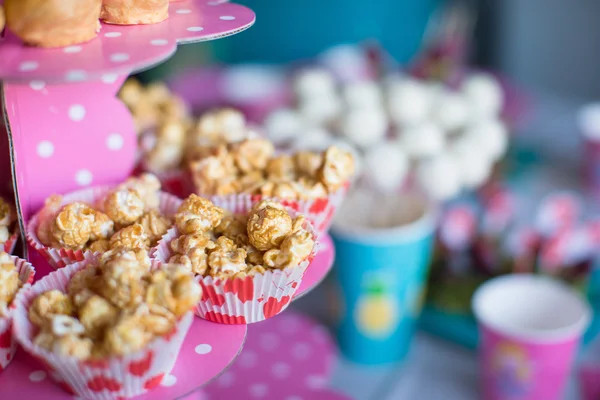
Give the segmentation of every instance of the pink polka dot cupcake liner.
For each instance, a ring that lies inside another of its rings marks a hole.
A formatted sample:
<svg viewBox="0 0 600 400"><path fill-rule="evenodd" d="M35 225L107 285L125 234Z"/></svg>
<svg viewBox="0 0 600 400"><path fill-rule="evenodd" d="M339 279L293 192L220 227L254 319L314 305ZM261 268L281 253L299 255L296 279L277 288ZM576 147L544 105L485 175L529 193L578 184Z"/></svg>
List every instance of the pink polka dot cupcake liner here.
<svg viewBox="0 0 600 400"><path fill-rule="evenodd" d="M332 193L327 197L319 198L308 200L289 200L269 197L258 195L252 195L246 194L219 196L202 196L208 198L215 203L223 203L229 205L239 204L243 207L256 204L265 199L271 199L279 202L299 213L305 216L312 224L318 237L327 232L330 227L336 212L344 200L349 188L349 183L340 189Z"/></svg>
<svg viewBox="0 0 600 400"><path fill-rule="evenodd" d="M0 371L6 369L13 359L17 350L17 341L12 333L13 321L13 317L15 301L13 301L13 305L9 308L8 315L4 317L0 317ZM27 290L34 281L35 274L35 270L31 264L25 260L11 255L19 274L19 278L23 286L19 291Z"/></svg>
<svg viewBox="0 0 600 400"><path fill-rule="evenodd" d="M38 329L29 321L28 310L36 296L49 290L56 290L66 291L67 285L73 275L98 260L90 259L82 262L73 264L53 272L34 284L29 290L22 290L15 299L14 320L13 333L24 350L42 363L54 382L70 394L91 400L109 400L119 398L129 398L141 395L159 386L164 376L171 372L175 364L185 337L193 321L194 315L191 311L179 319L174 330L167 335L155 339L145 349L128 355L109 357L105 359L83 361L70 357L59 356L33 344L33 340Z"/></svg>
<svg viewBox="0 0 600 400"><path fill-rule="evenodd" d="M250 277L234 279L222 279L210 277L195 276L203 290L202 297L196 308L196 315L209 321L224 324L247 324L260 322L279 314L288 307L302 281L304 275L318 250L319 245L312 225L307 220L305 228L315 236L315 245L312 252L307 259L298 265L281 270L269 270L264 273ZM176 228L172 228L161 240L152 255L158 262L167 263L173 254L169 246L170 242L180 235ZM235 199L230 198L222 201L218 199L213 200L214 204L234 213L247 213L252 206L253 202L246 202L239 198L236 203ZM288 212L294 217L299 214L288 207Z"/></svg>
<svg viewBox="0 0 600 400"><path fill-rule="evenodd" d="M58 249L45 246L38 237L37 230L41 222L39 212L32 217L27 226L27 231L26 236L28 243L44 257L54 269L58 269L74 263L90 259L99 254L86 250ZM77 191L63 196L61 204L62 206L78 201L93 205L107 193L112 187L105 186ZM159 209L164 215L173 216L177 210L181 200L170 194L161 191Z"/></svg>

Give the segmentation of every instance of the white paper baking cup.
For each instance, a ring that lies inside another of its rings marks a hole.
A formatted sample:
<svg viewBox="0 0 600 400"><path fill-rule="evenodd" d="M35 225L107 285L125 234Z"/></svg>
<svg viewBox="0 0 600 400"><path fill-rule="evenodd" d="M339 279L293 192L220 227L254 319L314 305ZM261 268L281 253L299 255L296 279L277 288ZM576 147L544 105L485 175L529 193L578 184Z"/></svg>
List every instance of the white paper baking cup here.
<svg viewBox="0 0 600 400"><path fill-rule="evenodd" d="M66 391L86 399L95 400L108 400L138 396L158 386L164 376L173 369L182 344L193 320L193 312L187 313L179 319L173 332L155 339L143 350L124 356L116 356L101 360L81 361L71 357L62 357L33 344L33 340L39 329L31 323L28 317L28 310L36 296L46 291L55 289L65 292L69 281L76 272L96 263L98 259L93 258L70 265L53 272L34 284L29 290L22 290L17 296L15 301L13 333L24 350L43 363L54 381Z"/></svg>
<svg viewBox="0 0 600 400"><path fill-rule="evenodd" d="M306 228L315 236L315 245L309 257L298 265L281 270L269 270L262 274L258 274L252 277L233 279L219 279L211 277L195 276L203 290L203 295L196 308L196 314L200 317L209 321L224 324L248 324L263 321L276 315L287 308L300 285L303 277L318 250L317 238L309 221L306 221ZM214 204L228 211L239 214L248 212L254 203L248 198L238 198L232 197L220 200L215 198ZM168 243L180 235L176 228L172 228L161 240L152 255L156 261L166 264L173 254ZM299 214L288 208L289 213L294 217Z"/></svg>
<svg viewBox="0 0 600 400"><path fill-rule="evenodd" d="M50 264L55 269L62 268L73 263L91 259L94 255L98 255L98 252L94 253L88 250L57 249L45 246L39 239L37 235L37 229L40 223L40 217L39 212L32 217L27 226L27 231L26 235L28 243L36 249ZM61 204L62 206L78 201L93 205L100 199L110 191L113 187L103 186L105 187L90 188L68 194L63 196ZM170 194L164 192L160 192L160 200L159 209L162 214L169 216L173 216L181 203L180 199Z"/></svg>

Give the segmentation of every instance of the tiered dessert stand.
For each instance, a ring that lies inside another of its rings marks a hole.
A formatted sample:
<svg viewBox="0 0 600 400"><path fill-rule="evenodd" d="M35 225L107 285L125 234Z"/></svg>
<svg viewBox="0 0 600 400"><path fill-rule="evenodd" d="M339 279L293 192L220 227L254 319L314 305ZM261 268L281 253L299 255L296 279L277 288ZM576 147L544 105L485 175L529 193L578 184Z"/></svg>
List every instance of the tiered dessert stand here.
<svg viewBox="0 0 600 400"><path fill-rule="evenodd" d="M28 220L49 195L97 185L118 183L128 177L134 167L137 143L133 120L128 110L115 96L128 75L161 63L174 54L179 44L207 41L235 34L249 28L255 21L255 15L250 9L224 0L184 0L171 3L169 19L161 24L141 26L119 26L103 24L99 37L88 43L57 49L42 49L24 46L19 39L6 32L0 38L0 75L5 126L0 125L0 150L4 164L0 168L0 193L14 192L22 233ZM182 348L178 362L171 374L165 376L160 387L139 398L144 399L175 399L191 393L221 373L241 351L247 331L246 325L219 325L196 318ZM53 383L36 361L20 350L11 364L0 375L1 398L11 399L22 398L66 399L74 398ZM320 283L332 266L334 253L330 237L324 237L320 252L311 265L296 296L304 294ZM37 279L52 270L34 249L25 252L38 271Z"/></svg>

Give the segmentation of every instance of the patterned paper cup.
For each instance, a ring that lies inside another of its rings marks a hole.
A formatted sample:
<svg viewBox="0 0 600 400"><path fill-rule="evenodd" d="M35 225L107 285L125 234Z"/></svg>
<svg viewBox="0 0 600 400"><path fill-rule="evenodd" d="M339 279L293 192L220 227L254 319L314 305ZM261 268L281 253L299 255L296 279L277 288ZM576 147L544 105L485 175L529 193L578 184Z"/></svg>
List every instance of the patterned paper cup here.
<svg viewBox="0 0 600 400"><path fill-rule="evenodd" d="M51 273L39 281L28 290L20 292L15 300L13 333L24 350L40 361L47 369L53 380L69 393L91 400L105 400L119 398L128 398L140 395L158 386L164 376L170 372L174 366L182 344L193 320L193 313L189 312L179 319L173 332L155 339L143 350L124 356L95 360L81 361L71 357L58 356L32 343L38 329L29 321L28 310L36 296L49 290L59 290L66 292L67 284L73 275L97 260L94 258L70 265Z"/></svg>
<svg viewBox="0 0 600 400"><path fill-rule="evenodd" d="M473 309L480 328L480 356L482 364L482 399L487 400L507 400L511 399L532 400L557 400L561 398L573 363L573 359L581 337L589 323L591 316L590 307L579 295L563 283L547 277L524 274L513 274L488 281L478 289L473 298Z"/></svg>
<svg viewBox="0 0 600 400"><path fill-rule="evenodd" d="M9 310L9 315L5 317L0 317L0 371L4 370L10 363L14 357L17 349L17 342L12 334L13 316L13 306ZM19 278L23 286L21 290L26 290L33 282L35 274L35 270L31 264L27 261L14 256L11 256L19 273Z"/></svg>
<svg viewBox="0 0 600 400"><path fill-rule="evenodd" d="M337 210L342 203L348 191L349 183L327 197L308 200L289 200L256 195L243 194L226 196L202 196L208 198L215 203L228 204L239 204L244 206L256 204L265 199L277 201L303 215L311 222L318 236L328 231L331 225L334 216Z"/></svg>
<svg viewBox="0 0 600 400"><path fill-rule="evenodd" d="M15 231L4 244L4 252L11 254L14 252L19 236L19 230L17 227Z"/></svg>
<svg viewBox="0 0 600 400"><path fill-rule="evenodd" d="M196 307L196 314L203 319L222 324L247 324L263 321L276 315L287 308L301 283L303 277L318 249L318 242L308 258L298 265L281 270L270 270L265 273L242 279L222 279L198 276L196 278L203 290L202 298ZM167 263L173 254L168 244L179 235L177 229L173 228L162 238L152 255L158 262ZM249 201L236 203L233 198L223 202L215 201L216 205L234 213L247 213L253 204ZM314 235L311 224L307 222L306 228ZM297 215L292 209L288 210L292 216Z"/></svg>
<svg viewBox="0 0 600 400"><path fill-rule="evenodd" d="M45 246L38 237L37 230L41 222L41 217L39 212L32 217L27 226L27 231L26 235L28 243L36 249L49 263L53 268L58 269L74 263L90 259L97 254L87 250L58 249ZM61 206L69 204L78 201L93 205L113 187L104 186L100 187L81 190L63 196ZM170 216L174 215L181 202L179 198L167 193L161 192L159 210L164 214Z"/></svg>

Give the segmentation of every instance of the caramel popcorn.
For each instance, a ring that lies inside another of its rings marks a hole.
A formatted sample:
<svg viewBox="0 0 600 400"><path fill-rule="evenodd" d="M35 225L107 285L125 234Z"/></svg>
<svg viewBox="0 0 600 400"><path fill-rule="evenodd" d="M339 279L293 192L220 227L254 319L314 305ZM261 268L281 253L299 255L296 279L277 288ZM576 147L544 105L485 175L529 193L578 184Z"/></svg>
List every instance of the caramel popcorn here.
<svg viewBox="0 0 600 400"><path fill-rule="evenodd" d="M93 344L92 340L81 336L86 332L84 326L75 318L65 315L53 315L48 324L44 326L42 331L34 340L34 344L62 356L71 357L83 360L89 358L92 352Z"/></svg>
<svg viewBox="0 0 600 400"><path fill-rule="evenodd" d="M313 249L315 244L313 239L309 232L301 230L299 230L292 233L283 240L280 249L272 249L266 252L264 256L264 260L266 265L273 268L282 269L299 264L309 256Z"/></svg>
<svg viewBox="0 0 600 400"><path fill-rule="evenodd" d="M223 195L235 193L236 187L236 175L233 158L226 156L222 156L214 155L191 163L190 168L195 185L204 193Z"/></svg>
<svg viewBox="0 0 600 400"><path fill-rule="evenodd" d="M259 170L263 170L267 167L267 163L274 153L274 147L272 143L265 139L259 138L254 139L247 139L241 142L235 144L232 148L232 152L237 168L243 173Z"/></svg>
<svg viewBox="0 0 600 400"><path fill-rule="evenodd" d="M145 206L140 194L137 190L130 188L119 188L112 191L105 198L103 206L105 212L117 225L126 226L132 224L142 216L144 212Z"/></svg>
<svg viewBox="0 0 600 400"><path fill-rule="evenodd" d="M130 250L139 249L147 249L150 244L149 238L141 224L136 223L120 230L111 237L109 244L111 249L116 249L121 248Z"/></svg>
<svg viewBox="0 0 600 400"><path fill-rule="evenodd" d="M217 239L217 244L216 248L209 252L208 263L212 275L217 276L221 275L230 276L238 273L246 269L246 249L238 248L232 240L224 236L222 236Z"/></svg>
<svg viewBox="0 0 600 400"><path fill-rule="evenodd" d="M159 125L154 137L154 142L152 148L144 155L144 164L150 171L165 171L177 168L182 162L184 150L183 146L186 132L184 124L176 120L170 120Z"/></svg>
<svg viewBox="0 0 600 400"><path fill-rule="evenodd" d="M220 109L206 113L199 119L194 131L193 139L197 144L206 143L207 138L212 143L229 143L241 140L247 136L247 131L245 117L239 111L231 109Z"/></svg>
<svg viewBox="0 0 600 400"><path fill-rule="evenodd" d="M296 167L294 163L294 159L288 155L282 155L268 160L265 170L268 179L277 181L282 180L294 180L296 177Z"/></svg>
<svg viewBox="0 0 600 400"><path fill-rule="evenodd" d="M111 301L114 305L122 309L129 309L134 308L142 302L146 287L143 279L147 274L147 269L136 267L131 267L132 261L121 257L107 263L102 266L102 281L99 287L100 294Z"/></svg>
<svg viewBox="0 0 600 400"><path fill-rule="evenodd" d="M161 215L159 211L155 210L152 210L143 215L136 223L139 224L143 227L144 231L148 237L151 246L154 246L167 232L171 225L171 220L165 216Z"/></svg>
<svg viewBox="0 0 600 400"><path fill-rule="evenodd" d="M91 232L90 236L90 240L95 241L109 238L113 233L114 226L114 222L109 218L109 216L99 211L94 210L92 214L93 219L90 223Z"/></svg>
<svg viewBox="0 0 600 400"><path fill-rule="evenodd" d="M152 174L146 173L137 177L133 177L128 179L117 188L124 189L132 189L136 191L143 203L144 211L150 211L159 207L160 203L160 194L161 184L158 178Z"/></svg>
<svg viewBox="0 0 600 400"><path fill-rule="evenodd" d="M88 249L92 252L97 253L95 252L103 253L109 250L110 250L110 241L105 239L101 239L92 242L88 245Z"/></svg>
<svg viewBox="0 0 600 400"><path fill-rule="evenodd" d="M80 307L78 311L78 316L79 320L85 329L86 334L94 339L102 336L104 330L107 326L112 325L118 316L118 309L105 299L97 295L93 295L84 302Z"/></svg>
<svg viewBox="0 0 600 400"><path fill-rule="evenodd" d="M299 174L311 177L312 176L316 176L318 171L321 166L323 161L323 157L321 154L312 152L304 151L300 151L294 155L295 168L298 170Z"/></svg>
<svg viewBox="0 0 600 400"><path fill-rule="evenodd" d="M250 213L247 227L249 240L252 245L259 250L266 251L279 246L285 237L291 232L292 224L291 216L278 204L271 202L261 202Z"/></svg>
<svg viewBox="0 0 600 400"><path fill-rule="evenodd" d="M176 316L171 311L164 307L157 305L142 304L136 311L136 315L140 316L140 320L146 331L150 332L154 335L164 335L171 332L176 322Z"/></svg>
<svg viewBox="0 0 600 400"><path fill-rule="evenodd" d="M108 354L123 355L135 352L140 350L149 343L152 338L152 334L141 322L140 317L134 314L125 314L120 317L115 325L106 330L104 341L104 346L103 350Z"/></svg>
<svg viewBox="0 0 600 400"><path fill-rule="evenodd" d="M143 100L143 94L144 96L142 85L137 80L133 79L128 79L123 85L119 93L119 97L125 105L129 107L129 108L133 107Z"/></svg>
<svg viewBox="0 0 600 400"><path fill-rule="evenodd" d="M193 276L180 266L176 265L168 265L163 268L154 272L151 277L146 294L146 303L151 306L155 305L160 306L165 308L178 317L183 315L197 304L200 299L201 293L201 287L194 281Z"/></svg>
<svg viewBox="0 0 600 400"><path fill-rule="evenodd" d="M67 288L67 293L73 305L80 307L87 299L95 294L94 292L97 287L98 280L101 279L100 273L100 269L96 267L89 267L75 273L69 282Z"/></svg>
<svg viewBox="0 0 600 400"><path fill-rule="evenodd" d="M213 204L208 200L192 194L181 205L175 215L175 222L178 229L183 234L203 232L207 231L217 226L220 222L223 216L223 210Z"/></svg>
<svg viewBox="0 0 600 400"><path fill-rule="evenodd" d="M10 256L6 253L0 251L0 316L5 314L8 307L9 306L21 285L18 272L15 264Z"/></svg>
<svg viewBox="0 0 600 400"><path fill-rule="evenodd" d="M215 233L222 235L237 242L240 237L246 237L243 241L247 241L247 225L248 217L241 215L229 214L224 216L219 225L215 229Z"/></svg>
<svg viewBox="0 0 600 400"><path fill-rule="evenodd" d="M308 199L319 198L327 197L328 191L325 185L322 184L322 183L306 177L302 177L296 182L294 182L294 190L296 193L298 198L308 200Z"/></svg>
<svg viewBox="0 0 600 400"><path fill-rule="evenodd" d="M29 318L33 324L42 327L51 323L53 317L57 315L71 316L73 312L73 306L68 296L57 290L52 290L44 293L35 298L29 310Z"/></svg>
<svg viewBox="0 0 600 400"><path fill-rule="evenodd" d="M288 199L290 198L294 199L298 197L298 193L294 186L294 183L286 181L277 182L270 181L261 186L260 190L260 194L264 197L272 197L284 199Z"/></svg>
<svg viewBox="0 0 600 400"><path fill-rule="evenodd" d="M130 249L119 247L104 253L100 259L100 264L103 265L109 264L115 262L128 267L129 268L140 268L146 270L150 270L151 262L147 250L139 248Z"/></svg>
<svg viewBox="0 0 600 400"><path fill-rule="evenodd" d="M326 150L323 156L323 162L318 172L318 175L322 182L330 189L334 190L340 187L351 178L354 173L354 162L352 154L333 146Z"/></svg>
<svg viewBox="0 0 600 400"><path fill-rule="evenodd" d="M168 261L173 264L180 264L184 266L188 269L197 274L204 274L208 266L208 259L207 250L214 249L216 245L206 233L195 234L183 235L171 241L170 246L172 251L177 254Z"/></svg>
<svg viewBox="0 0 600 400"><path fill-rule="evenodd" d="M64 206L58 214L51 229L53 241L61 247L78 250L83 248L90 239L92 234L91 226L95 218L95 211L89 206L83 203L77 202Z"/></svg>

